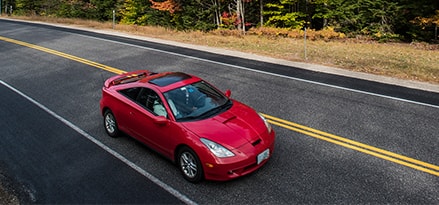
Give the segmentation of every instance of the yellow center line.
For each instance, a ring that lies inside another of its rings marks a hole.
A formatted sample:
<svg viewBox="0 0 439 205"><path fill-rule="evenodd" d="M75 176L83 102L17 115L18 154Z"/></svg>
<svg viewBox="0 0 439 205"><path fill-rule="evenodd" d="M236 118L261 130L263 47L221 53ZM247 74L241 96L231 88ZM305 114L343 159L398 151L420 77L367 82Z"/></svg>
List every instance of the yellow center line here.
<svg viewBox="0 0 439 205"><path fill-rule="evenodd" d="M120 74L125 73L125 71L115 68L101 64L85 59L81 58L71 55L54 50L43 47L36 45L12 39L0 36L0 40L1 40L12 43L31 48L38 50L55 55L75 61L92 66L93 67L99 68L113 73Z"/></svg>
<svg viewBox="0 0 439 205"><path fill-rule="evenodd" d="M418 170L437 176L439 176L439 166L428 163L415 159L391 152L342 137L338 136L318 130L285 120L265 114L262 115L272 124L297 132L322 140L329 142L354 150L364 153L386 160L412 168ZM0 40L31 48L55 55L88 65L117 74L127 73L122 70L85 59L64 53L54 50L20 41L0 36Z"/></svg>
<svg viewBox="0 0 439 205"><path fill-rule="evenodd" d="M272 124L303 134L322 140L336 144L344 147L364 153L402 165L418 170L437 176L439 176L439 166L438 166L398 154L368 145L321 131L295 123L278 118L265 114L262 115Z"/></svg>

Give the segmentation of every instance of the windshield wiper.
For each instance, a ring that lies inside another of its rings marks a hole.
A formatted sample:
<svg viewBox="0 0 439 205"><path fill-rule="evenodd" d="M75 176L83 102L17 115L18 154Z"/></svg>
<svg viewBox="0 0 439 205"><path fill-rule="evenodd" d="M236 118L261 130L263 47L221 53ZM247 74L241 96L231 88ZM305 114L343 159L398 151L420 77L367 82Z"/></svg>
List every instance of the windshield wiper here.
<svg viewBox="0 0 439 205"><path fill-rule="evenodd" d="M199 116L185 116L187 117L178 118L177 120L178 122L191 121L199 118Z"/></svg>
<svg viewBox="0 0 439 205"><path fill-rule="evenodd" d="M205 112L199 115L198 117L204 119L217 114L229 109L232 105L232 101L229 99L222 105Z"/></svg>
<svg viewBox="0 0 439 205"><path fill-rule="evenodd" d="M199 115L189 115L178 119L178 121L188 121L205 119L222 112L227 110L232 106L232 102L229 98L224 104L207 111Z"/></svg>

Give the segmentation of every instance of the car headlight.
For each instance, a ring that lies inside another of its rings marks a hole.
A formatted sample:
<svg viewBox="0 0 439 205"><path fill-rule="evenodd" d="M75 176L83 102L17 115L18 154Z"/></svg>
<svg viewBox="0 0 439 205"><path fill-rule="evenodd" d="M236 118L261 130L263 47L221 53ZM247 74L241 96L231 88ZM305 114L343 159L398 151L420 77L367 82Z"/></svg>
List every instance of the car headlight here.
<svg viewBox="0 0 439 205"><path fill-rule="evenodd" d="M231 152L231 151L219 144L204 138L202 138L200 139L203 144L207 146L210 151L216 156L222 158L226 157L230 157L235 156L235 154Z"/></svg>
<svg viewBox="0 0 439 205"><path fill-rule="evenodd" d="M258 113L261 118L264 122L267 129L270 134L272 130L272 128L271 124L267 121L265 117L264 117L259 113Z"/></svg>

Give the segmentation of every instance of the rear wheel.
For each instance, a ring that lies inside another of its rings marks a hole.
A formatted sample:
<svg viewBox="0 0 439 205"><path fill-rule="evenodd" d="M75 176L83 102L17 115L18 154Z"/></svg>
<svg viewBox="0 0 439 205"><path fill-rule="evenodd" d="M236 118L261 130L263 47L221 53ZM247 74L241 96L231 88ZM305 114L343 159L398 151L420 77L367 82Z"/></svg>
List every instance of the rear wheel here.
<svg viewBox="0 0 439 205"><path fill-rule="evenodd" d="M117 137L119 133L119 131L116 120L113 113L112 114L111 110L106 110L104 114L104 127L107 133L110 137Z"/></svg>
<svg viewBox="0 0 439 205"><path fill-rule="evenodd" d="M184 147L179 150L178 159L178 164L184 178L190 182L195 183L200 182L203 178L203 169L201 165L201 163L198 157L193 150L187 147Z"/></svg>

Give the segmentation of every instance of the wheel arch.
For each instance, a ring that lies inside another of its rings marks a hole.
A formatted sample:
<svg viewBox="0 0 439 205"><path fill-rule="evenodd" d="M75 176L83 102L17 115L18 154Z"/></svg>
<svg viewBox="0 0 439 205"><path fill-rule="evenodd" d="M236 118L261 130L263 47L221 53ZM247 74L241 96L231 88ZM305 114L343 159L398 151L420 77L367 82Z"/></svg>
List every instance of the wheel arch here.
<svg viewBox="0 0 439 205"><path fill-rule="evenodd" d="M174 150L173 157L172 161L176 164L178 163L178 155L181 149L185 147L186 147L193 150L190 146L187 145L182 143L183 144L178 144ZM194 151L197 155L199 154Z"/></svg>
<svg viewBox="0 0 439 205"><path fill-rule="evenodd" d="M102 108L101 111L101 113L102 117L105 113L105 112L109 111L108 110L112 112L112 110L107 106L106 106Z"/></svg>

